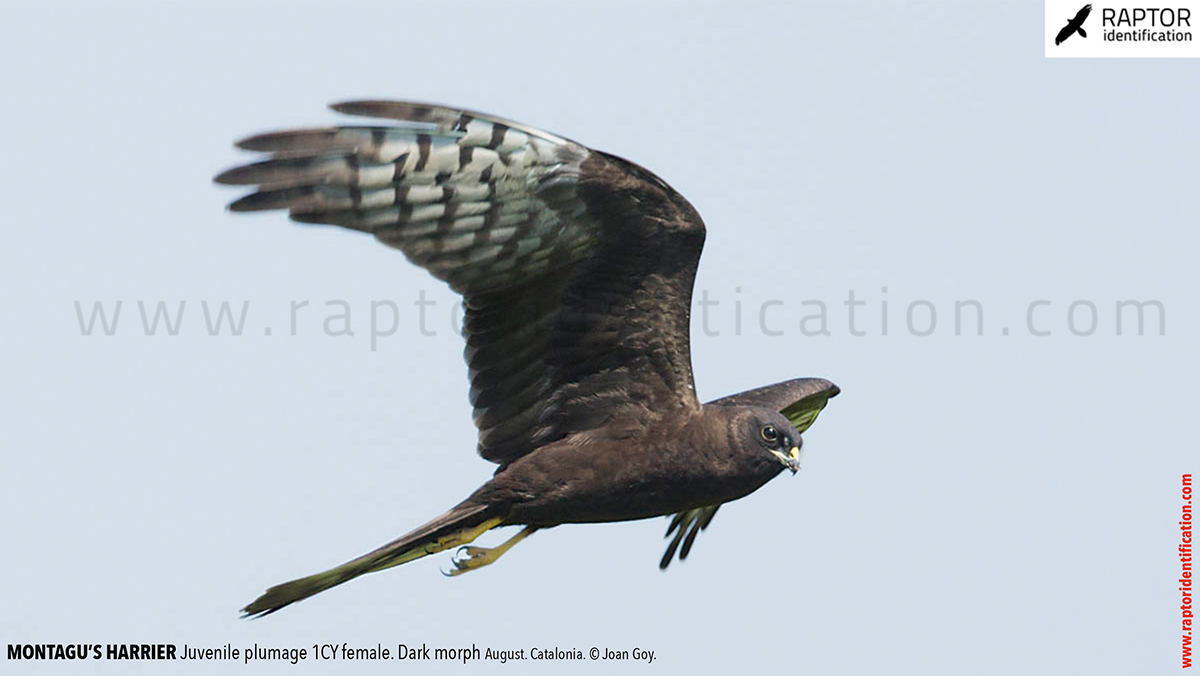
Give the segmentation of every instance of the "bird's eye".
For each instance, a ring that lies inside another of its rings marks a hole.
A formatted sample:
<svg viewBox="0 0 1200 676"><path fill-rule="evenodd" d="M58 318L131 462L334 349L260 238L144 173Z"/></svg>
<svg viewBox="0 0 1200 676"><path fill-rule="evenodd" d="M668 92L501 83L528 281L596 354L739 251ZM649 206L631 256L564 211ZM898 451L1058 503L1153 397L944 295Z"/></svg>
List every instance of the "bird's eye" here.
<svg viewBox="0 0 1200 676"><path fill-rule="evenodd" d="M761 435L764 440L768 442L773 443L777 441L779 436L778 432L773 425L767 425L761 429Z"/></svg>

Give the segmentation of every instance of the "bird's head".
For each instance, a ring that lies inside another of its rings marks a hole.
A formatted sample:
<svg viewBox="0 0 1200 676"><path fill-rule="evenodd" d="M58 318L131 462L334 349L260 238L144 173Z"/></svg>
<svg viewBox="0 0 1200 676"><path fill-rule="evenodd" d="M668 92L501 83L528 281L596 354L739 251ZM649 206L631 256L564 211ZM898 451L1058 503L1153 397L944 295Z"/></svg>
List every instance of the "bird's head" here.
<svg viewBox="0 0 1200 676"><path fill-rule="evenodd" d="M781 467L789 470L794 474L798 471L802 440L800 434L785 416L774 410L758 407L746 408L746 415L738 416L743 419L737 432L744 443L743 447L748 450L757 463L777 474Z"/></svg>

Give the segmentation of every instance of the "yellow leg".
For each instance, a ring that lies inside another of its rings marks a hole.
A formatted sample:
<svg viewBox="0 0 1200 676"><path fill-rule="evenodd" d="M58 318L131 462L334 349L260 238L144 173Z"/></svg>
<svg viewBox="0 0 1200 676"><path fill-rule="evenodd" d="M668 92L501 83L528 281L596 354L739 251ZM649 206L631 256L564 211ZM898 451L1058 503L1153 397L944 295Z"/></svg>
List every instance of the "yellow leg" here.
<svg viewBox="0 0 1200 676"><path fill-rule="evenodd" d="M532 526L527 526L502 544L493 548L486 548L470 546L460 547L452 561L454 569L445 574L449 576L456 576L489 565L494 562L507 551L538 529Z"/></svg>
<svg viewBox="0 0 1200 676"><path fill-rule="evenodd" d="M394 559L389 561L384 565L373 568L371 572L400 565L449 548L471 542L485 532L500 525L503 520L499 518L492 518L475 527L452 533L443 537L436 541L413 549Z"/></svg>

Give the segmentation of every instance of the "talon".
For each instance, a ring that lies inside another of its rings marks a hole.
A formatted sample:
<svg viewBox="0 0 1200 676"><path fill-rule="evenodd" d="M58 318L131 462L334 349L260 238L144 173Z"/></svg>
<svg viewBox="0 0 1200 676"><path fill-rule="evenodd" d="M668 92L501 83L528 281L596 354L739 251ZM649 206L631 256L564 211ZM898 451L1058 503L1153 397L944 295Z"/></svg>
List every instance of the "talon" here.
<svg viewBox="0 0 1200 676"><path fill-rule="evenodd" d="M471 547L465 545L458 548L452 556L451 561L455 568L456 569L461 569L472 557Z"/></svg>
<svg viewBox="0 0 1200 676"><path fill-rule="evenodd" d="M537 529L531 527L527 527L520 532L499 546L492 548L488 548L464 545L459 547L455 552L452 558L453 570L443 572L448 576L452 577L490 565L514 545Z"/></svg>

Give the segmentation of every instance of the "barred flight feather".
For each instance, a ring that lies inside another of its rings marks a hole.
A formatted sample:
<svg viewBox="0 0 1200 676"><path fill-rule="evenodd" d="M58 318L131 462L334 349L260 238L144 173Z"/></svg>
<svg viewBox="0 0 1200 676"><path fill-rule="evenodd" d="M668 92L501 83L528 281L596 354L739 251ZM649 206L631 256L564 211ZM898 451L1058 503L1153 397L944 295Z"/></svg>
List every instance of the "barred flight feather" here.
<svg viewBox="0 0 1200 676"><path fill-rule="evenodd" d="M637 379L652 378L665 383L660 392L693 392L687 344L664 346L645 342L659 322L686 327L687 298L703 238L703 226L691 206L649 171L550 133L490 115L420 103L357 100L331 106L339 112L390 121L382 125L361 124L267 132L246 138L236 145L266 156L218 175L218 183L253 187L254 191L229 205L235 211L285 210L296 222L335 225L372 234L464 295L464 336L481 455L504 465L542 444L596 422L597 402L638 392ZM628 308L639 316L612 316L608 308L631 296L630 279L668 279L673 279ZM689 404L684 398L662 403L665 408ZM627 372L622 379L611 372L619 363ZM591 389L579 383L593 377Z"/></svg>
<svg viewBox="0 0 1200 676"><path fill-rule="evenodd" d="M393 127L351 126L271 132L245 138L237 145L248 150L276 153L275 157L226 171L216 178L219 183L258 186L258 190L230 204L234 211L286 210L298 222L338 225L375 234L384 243L397 248L463 293L479 282L493 289L544 273L556 255L560 266L571 261L591 236L575 219L587 212L574 189L587 149L550 134L530 135L507 124L475 118L466 113L434 107L384 105L378 102L349 103L334 106L346 112L392 117L403 123Z"/></svg>

